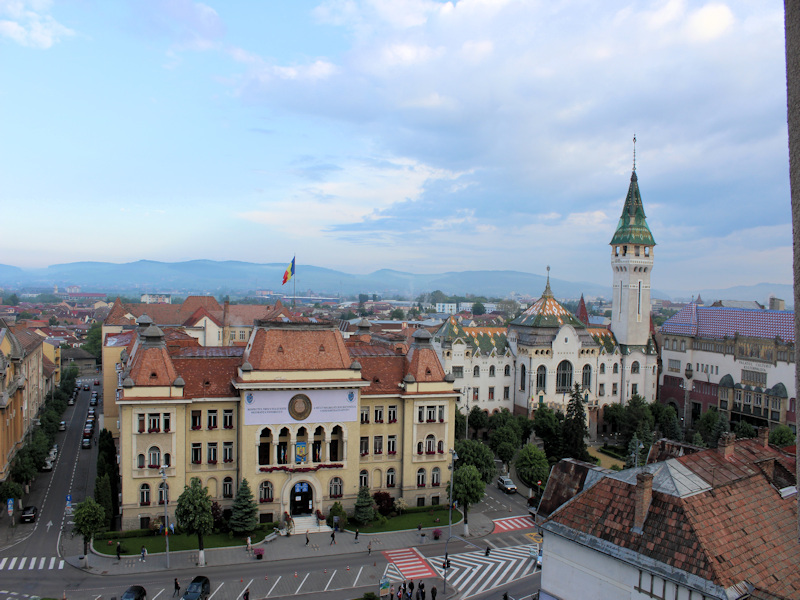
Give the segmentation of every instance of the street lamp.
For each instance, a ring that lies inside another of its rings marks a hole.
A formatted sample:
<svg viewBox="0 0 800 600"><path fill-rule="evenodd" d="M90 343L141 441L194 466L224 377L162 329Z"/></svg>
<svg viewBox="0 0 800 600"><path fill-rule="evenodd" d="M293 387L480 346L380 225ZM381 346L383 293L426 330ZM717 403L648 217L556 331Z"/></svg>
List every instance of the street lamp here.
<svg viewBox="0 0 800 600"><path fill-rule="evenodd" d="M453 449L448 450L451 454L451 465L448 467L451 473L450 479L450 483L449 506L449 515L448 538L452 537L452 511L454 499L454 488L453 484L454 474L454 464L458 457L456 451Z"/></svg>
<svg viewBox="0 0 800 600"><path fill-rule="evenodd" d="M469 427L468 421L469 417L469 395L472 388L468 386L464 388L463 387L462 392L466 390L465 395L464 393L466 411L465 412L465 439L469 439L468 435Z"/></svg>
<svg viewBox="0 0 800 600"><path fill-rule="evenodd" d="M168 507L168 489L166 481L167 477L166 470L166 465L160 467L159 472L162 478L162 488L164 504L164 532L166 543L166 566L169 570L169 529L167 521L168 517L167 509Z"/></svg>
<svg viewBox="0 0 800 600"><path fill-rule="evenodd" d="M687 362L684 373L686 379L684 403L684 418L683 416L684 425L688 431L689 423L689 416L690 390L691 380L693 376L693 368L691 362Z"/></svg>

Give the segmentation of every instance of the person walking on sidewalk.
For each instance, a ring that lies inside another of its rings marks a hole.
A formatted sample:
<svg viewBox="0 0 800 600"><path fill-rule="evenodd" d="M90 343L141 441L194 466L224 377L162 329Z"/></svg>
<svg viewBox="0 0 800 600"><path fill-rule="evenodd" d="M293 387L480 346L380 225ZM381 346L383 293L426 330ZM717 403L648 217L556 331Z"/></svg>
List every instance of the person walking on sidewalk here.
<svg viewBox="0 0 800 600"><path fill-rule="evenodd" d="M141 553L140 560L141 562L145 562L146 560L147 551L144 545L141 548Z"/></svg>
<svg viewBox="0 0 800 600"><path fill-rule="evenodd" d="M305 545L308 546L310 541L309 535L307 530L305 533Z"/></svg>
<svg viewBox="0 0 800 600"><path fill-rule="evenodd" d="M436 587L434 585L431 590L431 596L432 600L436 600L437 592L438 591Z"/></svg>
<svg viewBox="0 0 800 600"><path fill-rule="evenodd" d="M121 559L121 544L118 540L116 547L116 552L117 560L120 561Z"/></svg>
<svg viewBox="0 0 800 600"><path fill-rule="evenodd" d="M243 600L250 600L250 595L249 588L247 588L243 594Z"/></svg>
<svg viewBox="0 0 800 600"><path fill-rule="evenodd" d="M330 545L332 545L336 544L335 537L335 531L332 531L331 534L331 540Z"/></svg>
<svg viewBox="0 0 800 600"><path fill-rule="evenodd" d="M177 578L175 578L174 581L174 588L173 597L178 596L180 596L180 585Z"/></svg>
<svg viewBox="0 0 800 600"><path fill-rule="evenodd" d="M359 535L359 530L360 529L356 528L354 538L354 543L359 543L358 539Z"/></svg>
<svg viewBox="0 0 800 600"><path fill-rule="evenodd" d="M414 587L414 583L412 578L409 582L408 586L409 592L409 597L413 597Z"/></svg>
<svg viewBox="0 0 800 600"><path fill-rule="evenodd" d="M249 535L246 540L246 550L248 554L251 552L251 538Z"/></svg>
<svg viewBox="0 0 800 600"><path fill-rule="evenodd" d="M369 557L371 555L372 545L371 539L368 544L368 555Z"/></svg>
<svg viewBox="0 0 800 600"><path fill-rule="evenodd" d="M420 582L419 587L419 591L421 594L421 600L425 600L426 598L426 593L425 589L424 582Z"/></svg>

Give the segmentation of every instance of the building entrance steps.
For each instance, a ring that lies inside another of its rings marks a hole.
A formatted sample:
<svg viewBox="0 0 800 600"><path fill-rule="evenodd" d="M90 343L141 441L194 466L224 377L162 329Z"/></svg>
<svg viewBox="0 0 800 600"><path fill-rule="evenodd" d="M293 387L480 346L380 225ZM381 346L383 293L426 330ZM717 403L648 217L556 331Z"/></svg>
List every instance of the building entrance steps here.
<svg viewBox="0 0 800 600"><path fill-rule="evenodd" d="M294 527L292 531L293 535L304 534L307 532L313 533L329 532L333 530L323 521L320 523L315 515L307 515L303 516L297 516L293 517Z"/></svg>

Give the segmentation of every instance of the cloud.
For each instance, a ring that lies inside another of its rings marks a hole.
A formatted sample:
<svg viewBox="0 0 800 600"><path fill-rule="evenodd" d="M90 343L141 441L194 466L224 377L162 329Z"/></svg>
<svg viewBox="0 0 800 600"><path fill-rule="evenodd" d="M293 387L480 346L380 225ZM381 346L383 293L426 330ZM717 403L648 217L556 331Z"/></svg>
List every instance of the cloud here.
<svg viewBox="0 0 800 600"><path fill-rule="evenodd" d="M52 3L48 0L0 0L0 36L7 38L23 46L41 49L47 49L63 39L75 35L74 31L56 21L49 13Z"/></svg>

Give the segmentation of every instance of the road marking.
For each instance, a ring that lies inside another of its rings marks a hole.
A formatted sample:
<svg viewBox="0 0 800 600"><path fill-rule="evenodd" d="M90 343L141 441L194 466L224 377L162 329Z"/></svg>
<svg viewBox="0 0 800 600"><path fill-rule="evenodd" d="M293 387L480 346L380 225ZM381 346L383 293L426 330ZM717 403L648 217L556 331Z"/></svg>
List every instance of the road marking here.
<svg viewBox="0 0 800 600"><path fill-rule="evenodd" d="M29 570L32 570L36 568L36 559L35 557L31 559L29 567Z"/></svg>
<svg viewBox="0 0 800 600"><path fill-rule="evenodd" d="M40 561L39 567L38 567L40 570L43 569L47 559L45 558L47 557L42 557Z"/></svg>
<svg viewBox="0 0 800 600"><path fill-rule="evenodd" d="M310 573L307 573L303 580L300 584L295 593L296 594L298 594L303 585L307 579L309 577Z"/></svg>
<svg viewBox="0 0 800 600"><path fill-rule="evenodd" d="M22 557L19 564L18 569L18 570L22 570L23 569L27 559L27 557Z"/></svg>
<svg viewBox="0 0 800 600"><path fill-rule="evenodd" d="M324 591L327 591L337 571L335 570L334 570L327 584L324 589Z"/></svg>
<svg viewBox="0 0 800 600"><path fill-rule="evenodd" d="M525 536L534 542L538 544L542 543L543 539L542 535L538 533L526 533Z"/></svg>
<svg viewBox="0 0 800 600"><path fill-rule="evenodd" d="M488 546L492 548L497 548L497 546L495 544L488 540L484 540L484 541L487 545Z"/></svg>
<svg viewBox="0 0 800 600"><path fill-rule="evenodd" d="M359 571L354 582L352 586L353 588L357 587L357 584L363 570L363 565L359 570Z"/></svg>
<svg viewBox="0 0 800 600"><path fill-rule="evenodd" d="M61 570L64 568L65 561L63 560L64 559L60 560L58 569Z"/></svg>
<svg viewBox="0 0 800 600"><path fill-rule="evenodd" d="M163 588L154 596L153 596L152 600L156 600L158 597L159 596L164 592L164 588Z"/></svg>
<svg viewBox="0 0 800 600"><path fill-rule="evenodd" d="M415 548L409 548L397 550L388 550L382 552L389 562L394 564L404 577L408 579L417 579L431 577L435 577L435 571L432 570L427 561Z"/></svg>
<svg viewBox="0 0 800 600"><path fill-rule="evenodd" d="M0 560L0 569L1 571L4 567L8 559L7 557ZM7 592L1 591L0 592L1 593L5 593Z"/></svg>
<svg viewBox="0 0 800 600"><path fill-rule="evenodd" d="M48 568L51 570L53 569L55 563L56 557L51 557L50 563ZM1 569L1 565L0 567Z"/></svg>
<svg viewBox="0 0 800 600"><path fill-rule="evenodd" d="M219 585L217 589L212 593L208 600L211 600L214 596L224 584L224 581L223 583Z"/></svg>
<svg viewBox="0 0 800 600"><path fill-rule="evenodd" d="M493 521L494 525L493 533L533 528L535 524L529 515L510 517Z"/></svg>
<svg viewBox="0 0 800 600"><path fill-rule="evenodd" d="M277 580L275 582L272 587L267 594L268 597L272 592L280 580L282 576L279 576Z"/></svg>
<svg viewBox="0 0 800 600"><path fill-rule="evenodd" d="M253 579L251 579L248 583L248 584L244 586L242 590L237 597L237 600L243 595L246 590L248 590L253 581Z"/></svg>

